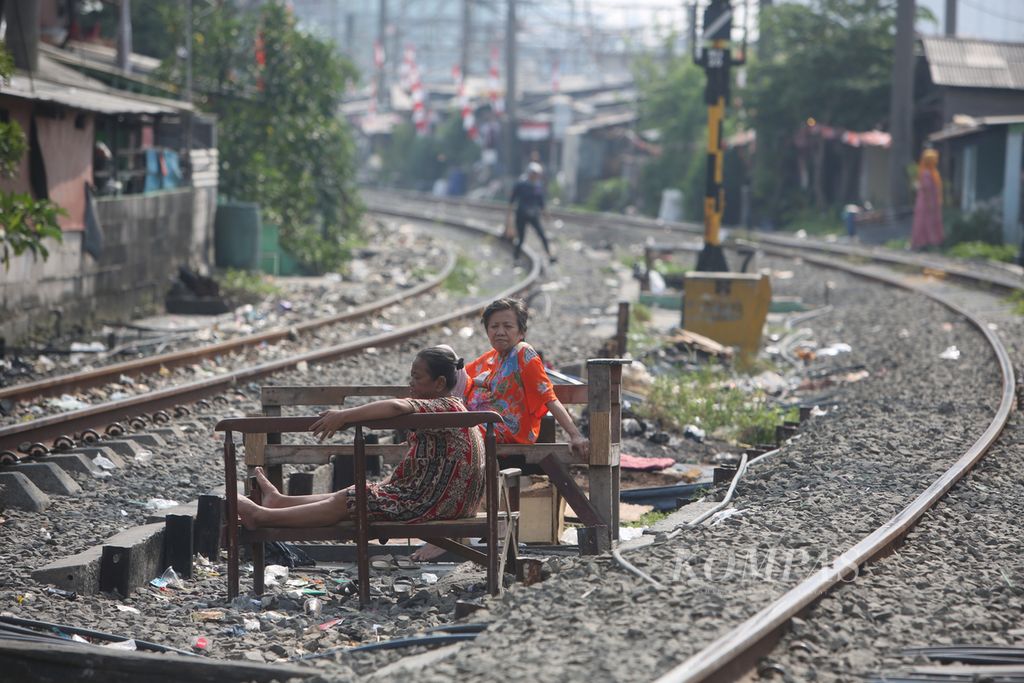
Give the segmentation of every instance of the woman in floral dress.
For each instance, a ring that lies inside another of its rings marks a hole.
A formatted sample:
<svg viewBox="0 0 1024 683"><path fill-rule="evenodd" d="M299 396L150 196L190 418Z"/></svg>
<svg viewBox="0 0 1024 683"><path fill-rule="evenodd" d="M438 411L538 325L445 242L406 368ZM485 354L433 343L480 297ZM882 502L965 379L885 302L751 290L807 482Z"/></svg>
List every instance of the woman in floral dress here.
<svg viewBox="0 0 1024 683"><path fill-rule="evenodd" d="M413 522L470 517L475 515L484 491L484 449L481 429L473 428L424 429L411 433L407 455L387 480L367 486L368 511L370 520ZM411 398L382 400L351 408L324 411L311 429L322 441L350 424L414 413L466 412L462 399L449 395L464 364L449 347L431 347L420 352L413 363L410 374ZM256 477L263 496L261 505L239 495L239 516L245 527L306 527L327 526L352 518L355 501L354 486L334 493L293 496L283 495L266 477L262 468L256 468Z"/></svg>

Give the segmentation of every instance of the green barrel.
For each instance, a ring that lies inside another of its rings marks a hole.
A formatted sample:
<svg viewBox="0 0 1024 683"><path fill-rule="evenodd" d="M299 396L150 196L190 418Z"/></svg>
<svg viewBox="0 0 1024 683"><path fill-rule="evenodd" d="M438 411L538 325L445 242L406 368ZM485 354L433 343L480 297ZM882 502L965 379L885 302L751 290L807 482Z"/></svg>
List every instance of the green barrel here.
<svg viewBox="0 0 1024 683"><path fill-rule="evenodd" d="M256 270L260 267L262 229L259 205L255 203L243 202L225 202L217 206L214 230L215 262L217 267Z"/></svg>

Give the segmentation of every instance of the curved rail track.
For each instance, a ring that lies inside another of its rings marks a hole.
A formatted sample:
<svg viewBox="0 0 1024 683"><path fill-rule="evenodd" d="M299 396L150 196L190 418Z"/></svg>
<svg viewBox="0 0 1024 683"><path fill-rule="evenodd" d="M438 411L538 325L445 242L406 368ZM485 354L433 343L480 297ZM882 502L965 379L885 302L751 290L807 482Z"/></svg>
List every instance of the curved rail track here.
<svg viewBox="0 0 1024 683"><path fill-rule="evenodd" d="M23 457L44 455L49 450L45 443L50 440L72 445L76 434L84 441L97 440L100 431L122 420L153 414L200 400L237 385L306 362L317 362L353 354L370 347L393 344L431 328L472 315L482 309L487 302L481 301L463 306L453 311L387 332L298 354L204 379L144 394L0 428L0 464L12 464ZM193 363L202 358L217 356L228 351L283 339L296 332L303 333L374 312L416 296L439 286L454 268L455 256L451 254L440 275L414 288L340 314L288 328L280 328L199 348L151 357L10 388L0 392L0 398L24 398L92 386L115 380L120 374L153 372L163 366ZM510 296L527 290L540 275L540 263L532 252L527 252L533 264L522 279L493 297ZM463 222L451 221L448 225L477 233L481 230Z"/></svg>
<svg viewBox="0 0 1024 683"><path fill-rule="evenodd" d="M751 242L767 253L785 257L793 256L795 250L807 262L826 268L839 269L858 276L916 292L938 302L960 316L981 333L994 353L1001 377L998 408L984 432L954 463L903 509L841 553L827 566L814 573L752 616L658 678L656 683L691 683L738 680L756 668L757 660L771 649L794 618L847 579L855 577L861 567L894 551L913 526L960 480L977 464L999 437L1008 422L1015 398L1015 374L1009 354L1001 341L985 323L965 308L921 286L911 284L894 275L888 275L839 260L849 258L874 261L896 268L914 268L930 274L940 274L975 285L1015 291L1024 291L1024 281L1007 274L981 273L959 265L923 258L849 245L827 244L775 235L758 235ZM631 224L648 228L664 228L653 221L626 219ZM696 228L676 224L670 227L677 231L699 232ZM562 211L561 216L578 220L581 216ZM494 205L483 205L488 210L502 210Z"/></svg>
<svg viewBox="0 0 1024 683"><path fill-rule="evenodd" d="M792 257L796 250L808 262L915 291L932 298L964 318L984 336L996 356L1001 376L999 408L984 432L955 463L893 517L838 555L829 566L821 569L658 679L659 683L738 679L747 673L786 628L791 619L858 571L859 567L894 550L910 529L982 458L1006 425L1014 401L1015 375L1010 358L997 336L971 312L924 288L907 284L901 278L835 260L839 257L878 260L902 268L910 266L986 286L1022 291L1024 282L1009 275L977 272L937 261L843 245L827 245L777 236L758 236L758 247L769 253ZM25 440L38 441L89 428L143 412L150 412L192 401L305 361L319 361L398 341L432 327L473 314L483 305L475 302L451 312L394 331L250 367L215 378L47 418L0 430L0 449ZM369 203L375 212L408 218L424 216L424 202L407 199L409 205L374 206L372 198ZM618 225L676 232L700 232L678 223L668 227L652 221L615 216ZM528 252L534 263L527 276L496 296L515 294L529 287L540 274L540 261ZM484 232L477 221L470 222L428 210L429 219L450 225ZM558 216L578 222L588 217L569 212L559 212ZM504 207L487 204L476 208L503 212ZM832 258L804 254L810 250L831 254ZM611 221L611 217L603 216L597 220Z"/></svg>

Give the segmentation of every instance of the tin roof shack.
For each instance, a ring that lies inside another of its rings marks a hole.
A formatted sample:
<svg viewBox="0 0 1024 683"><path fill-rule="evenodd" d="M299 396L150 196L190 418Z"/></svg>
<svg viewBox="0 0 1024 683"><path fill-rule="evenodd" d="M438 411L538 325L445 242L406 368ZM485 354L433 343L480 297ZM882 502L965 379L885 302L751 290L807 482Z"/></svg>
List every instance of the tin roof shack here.
<svg viewBox="0 0 1024 683"><path fill-rule="evenodd" d="M42 326L55 318L47 312L60 309L65 324L91 324L94 320L124 318L157 308L163 300L169 278L179 265L190 263L202 270L209 263L217 182L214 132L211 122L201 120L192 124L193 150L182 148L191 104L117 91L39 54L35 71L18 70L7 84L0 84L0 117L17 121L29 138L29 150L12 180L4 181L0 188L51 199L68 213L59 221L65 233L62 244L48 245L51 257L44 262L25 255L13 259L7 270L0 270L0 336L15 342L37 332L49 334Z"/></svg>
<svg viewBox="0 0 1024 683"><path fill-rule="evenodd" d="M952 197L962 212L971 213L984 206L991 207L1001 222L1003 243L1016 246L1022 242L1022 185L1024 181L1024 162L1022 152L1024 145L1024 113L1011 116L992 116L976 118L965 116L954 117L953 123L930 136L929 141L940 151L940 162L945 168L943 176L949 186L945 196Z"/></svg>
<svg viewBox="0 0 1024 683"><path fill-rule="evenodd" d="M923 58L918 61L915 79L916 120L915 127L919 135L915 149L930 134L949 124L957 114L975 117L1014 115L1024 113L1024 43L1011 43L947 37L925 37L921 39Z"/></svg>

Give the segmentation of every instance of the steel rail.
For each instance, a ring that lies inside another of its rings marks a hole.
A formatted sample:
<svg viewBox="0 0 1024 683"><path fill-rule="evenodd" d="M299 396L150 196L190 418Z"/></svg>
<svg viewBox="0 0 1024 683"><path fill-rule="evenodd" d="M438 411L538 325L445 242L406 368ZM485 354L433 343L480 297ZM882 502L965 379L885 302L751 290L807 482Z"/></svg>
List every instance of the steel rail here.
<svg viewBox="0 0 1024 683"><path fill-rule="evenodd" d="M422 333L427 330L480 312L492 298L512 296L526 291L540 276L540 261L531 250L524 249L532 264L528 273L518 282L483 301L465 305L447 313L384 333L358 339L240 369L214 377L73 411L0 428L0 451L16 452L21 444L47 441L88 429L100 428L121 419L189 403L229 389L239 384L272 374L294 366L303 361L308 363L319 362L353 354L371 347L393 344ZM469 225L450 222L453 226L474 232L487 232Z"/></svg>
<svg viewBox="0 0 1024 683"><path fill-rule="evenodd" d="M982 333L994 352L1002 375L1001 401L995 416L984 432L966 452L945 472L896 515L833 560L831 564L810 576L783 595L691 657L656 679L656 683L697 683L701 681L734 681L753 669L758 657L769 651L793 618L842 582L855 579L861 566L893 551L910 529L982 458L999 436L1008 421L1014 400L1015 377L1009 354L997 336L980 320L961 306L920 286L904 282L897 277L819 257L804 257L809 263L844 270L856 275L913 291L931 298L961 316Z"/></svg>
<svg viewBox="0 0 1024 683"><path fill-rule="evenodd" d="M432 290L440 286L455 268L456 258L452 251L448 250L445 265L437 276L412 288L399 292L335 315L327 316L290 326L281 326L260 332L194 348L171 352L110 365L86 371L51 377L29 383L20 384L0 389L0 400L21 401L99 386L114 381L122 375L139 376L158 371L162 367L176 367L264 343L276 343L294 334L304 334L317 329L366 315Z"/></svg>
<svg viewBox="0 0 1024 683"><path fill-rule="evenodd" d="M858 245L832 243L773 233L765 233L742 230L729 230L731 237L724 241L725 246L735 246L738 240L747 240L757 245L782 246L792 249L808 250L884 262L899 266L944 273L954 278L987 286L1016 291L1024 291L1024 279L1005 273L980 273L972 271L969 266L937 260L923 256ZM552 216L574 221L597 222L604 228L621 229L625 226L679 233L703 235L703 226L693 223L669 221L635 216L627 216L602 212L592 213L572 209L558 208L549 210ZM407 201L423 204L439 204L455 207L464 206L497 212L506 211L506 205L488 200L456 200L449 198L426 196L410 191L398 191L398 195Z"/></svg>

